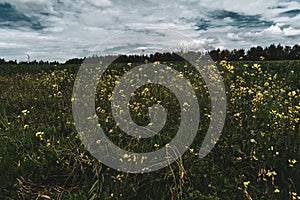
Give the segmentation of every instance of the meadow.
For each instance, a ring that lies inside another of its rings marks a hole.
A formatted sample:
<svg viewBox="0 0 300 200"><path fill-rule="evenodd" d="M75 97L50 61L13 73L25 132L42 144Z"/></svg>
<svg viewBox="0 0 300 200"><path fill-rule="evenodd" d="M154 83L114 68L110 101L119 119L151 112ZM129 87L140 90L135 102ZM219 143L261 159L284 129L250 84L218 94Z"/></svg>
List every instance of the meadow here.
<svg viewBox="0 0 300 200"><path fill-rule="evenodd" d="M210 101L207 89L201 77L185 62L164 63L179 71L190 80L197 95L201 112L201 120L197 137L186 153L170 166L150 173L140 174L131 174L112 169L103 164L90 154L82 143L75 128L72 116L72 89L79 65L17 65L13 64L0 65L0 199L154 199L248 199L300 199L300 67L300 61L222 61L217 64L226 87L227 103L226 121L221 137L213 150L204 159L199 159L198 154L201 143L206 132L210 116ZM118 129L113 121L110 105L111 92L118 78L138 63L113 64L99 85L96 100L96 109L100 124L112 141L120 147L132 151L146 152L155 150L165 145L176 133L180 119L176 97L169 91L156 85L148 85L139 89L132 98L130 103L132 117L140 126L149 123L146 110L153 100L158 101L170 111L166 125L158 137L142 140L131 138Z"/></svg>

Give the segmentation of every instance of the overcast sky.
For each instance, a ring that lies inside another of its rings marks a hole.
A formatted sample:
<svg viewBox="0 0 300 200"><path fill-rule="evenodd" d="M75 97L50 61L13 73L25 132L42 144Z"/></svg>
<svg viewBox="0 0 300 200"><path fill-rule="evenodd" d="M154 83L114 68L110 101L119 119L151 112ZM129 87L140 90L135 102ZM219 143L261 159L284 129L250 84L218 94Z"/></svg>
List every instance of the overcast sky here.
<svg viewBox="0 0 300 200"><path fill-rule="evenodd" d="M224 48L235 49L244 48L248 49L252 46L267 46L273 43L287 45L300 44L300 0L257 0L252 2L248 0L174 0L169 2L153 0L129 0L125 1L117 0L16 0L0 0L0 57L19 61L27 59L28 53L32 60L54 60L63 61L76 57L83 57L95 54L137 53L144 49L146 54L158 50L172 50L184 46L192 49L207 50L217 48Z"/></svg>

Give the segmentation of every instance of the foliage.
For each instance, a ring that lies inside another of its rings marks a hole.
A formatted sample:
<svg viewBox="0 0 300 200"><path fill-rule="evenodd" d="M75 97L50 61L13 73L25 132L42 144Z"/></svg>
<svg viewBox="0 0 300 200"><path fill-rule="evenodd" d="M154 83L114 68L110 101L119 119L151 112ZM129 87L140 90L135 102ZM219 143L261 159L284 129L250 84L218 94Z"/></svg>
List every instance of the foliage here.
<svg viewBox="0 0 300 200"><path fill-rule="evenodd" d="M300 112L300 61L269 61L251 62L244 61L232 62L222 61L217 64L223 76L227 92L227 118L221 138L211 153L203 159L198 159L198 153L210 116L207 90L200 76L188 65L182 62L166 63L182 73L190 80L196 92L201 110L201 121L198 135L189 150L179 159L168 167L151 173L141 174L130 174L116 171L107 167L90 155L80 141L73 122L71 110L71 96L78 65L34 66L8 64L0 66L0 144L0 199L166 199L300 199L300 128L299 124ZM166 134L162 138L144 141L125 137L107 117L110 117L109 98L113 86L118 77L137 64L113 64L110 71L99 84L96 109L102 126L108 132L113 129L112 133L109 137L119 145L130 150L154 150L164 145L172 135L175 128L171 126L165 127ZM148 122L147 114L141 105L148 105L149 96L160 97L150 84L136 92L131 101L132 115L137 123L144 124ZM158 94L166 94L165 105L174 108L178 106L172 94L162 88L155 88L163 91ZM176 125L178 118L175 114L170 122Z"/></svg>

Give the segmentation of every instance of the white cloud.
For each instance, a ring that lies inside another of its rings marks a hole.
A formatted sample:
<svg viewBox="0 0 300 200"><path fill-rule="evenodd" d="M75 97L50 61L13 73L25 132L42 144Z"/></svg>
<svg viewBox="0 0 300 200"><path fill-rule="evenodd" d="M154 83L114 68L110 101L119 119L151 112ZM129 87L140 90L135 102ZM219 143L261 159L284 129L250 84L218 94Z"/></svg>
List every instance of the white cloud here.
<svg viewBox="0 0 300 200"><path fill-rule="evenodd" d="M300 36L300 29L296 29L289 27L290 28L286 28L281 31L283 32L285 36Z"/></svg>
<svg viewBox="0 0 300 200"><path fill-rule="evenodd" d="M238 41L243 39L237 34L233 33L232 33L227 33L227 37L231 40L234 41Z"/></svg>
<svg viewBox="0 0 300 200"><path fill-rule="evenodd" d="M273 25L270 27L261 32L257 32L253 34L259 35L270 36L270 37L275 36L295 36L299 35L300 37L300 29L295 29L291 27L281 29L279 25L278 24L274 25Z"/></svg>
<svg viewBox="0 0 300 200"><path fill-rule="evenodd" d="M273 35L273 34L277 35L281 35L283 32L278 25L272 25L272 26L268 28L262 32L260 33L262 34L266 34L264 33L269 34Z"/></svg>
<svg viewBox="0 0 300 200"><path fill-rule="evenodd" d="M91 3L93 5L100 7L105 7L113 5L112 4L112 2L108 0L87 0L87 2Z"/></svg>

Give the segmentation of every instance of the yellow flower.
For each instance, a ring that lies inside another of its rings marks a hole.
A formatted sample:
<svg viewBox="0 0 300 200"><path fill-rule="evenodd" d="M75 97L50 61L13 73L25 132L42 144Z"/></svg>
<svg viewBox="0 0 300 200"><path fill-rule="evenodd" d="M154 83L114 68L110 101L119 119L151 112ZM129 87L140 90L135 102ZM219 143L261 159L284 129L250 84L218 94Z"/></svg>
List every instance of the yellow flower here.
<svg viewBox="0 0 300 200"><path fill-rule="evenodd" d="M160 61L156 61L155 60L154 65L159 65L160 63Z"/></svg>
<svg viewBox="0 0 300 200"><path fill-rule="evenodd" d="M235 113L234 115L235 117L239 117L240 115L240 113Z"/></svg>
<svg viewBox="0 0 300 200"><path fill-rule="evenodd" d="M250 183L250 181L247 181L243 182L244 187L247 188Z"/></svg>
<svg viewBox="0 0 300 200"><path fill-rule="evenodd" d="M250 138L250 142L253 143L257 144L256 140L252 138L251 140Z"/></svg>
<svg viewBox="0 0 300 200"><path fill-rule="evenodd" d="M40 135L40 137L44 135L44 132L37 132L36 135L36 137L39 137Z"/></svg>
<svg viewBox="0 0 300 200"><path fill-rule="evenodd" d="M59 91L56 96L58 97L62 97L62 93L63 92Z"/></svg>
<svg viewBox="0 0 300 200"><path fill-rule="evenodd" d="M20 111L22 112L25 117L29 112L26 108L25 110Z"/></svg>
<svg viewBox="0 0 300 200"><path fill-rule="evenodd" d="M288 159L289 165L291 167L293 167L297 162L297 160L295 159Z"/></svg>
<svg viewBox="0 0 300 200"><path fill-rule="evenodd" d="M43 194L39 196L45 199L51 199L51 197L47 195Z"/></svg>
<svg viewBox="0 0 300 200"><path fill-rule="evenodd" d="M251 67L253 68L257 68L256 69L260 68L260 65L259 64L255 64Z"/></svg>
<svg viewBox="0 0 300 200"><path fill-rule="evenodd" d="M241 161L242 159L242 157L237 157L236 160Z"/></svg>
<svg viewBox="0 0 300 200"><path fill-rule="evenodd" d="M267 150L272 151L274 150L274 147L272 146Z"/></svg>
<svg viewBox="0 0 300 200"><path fill-rule="evenodd" d="M296 91L291 91L293 92L289 92L288 95L288 96L292 97L296 96Z"/></svg>
<svg viewBox="0 0 300 200"><path fill-rule="evenodd" d="M49 139L47 139L47 147L50 147L51 145L51 143Z"/></svg>
<svg viewBox="0 0 300 200"><path fill-rule="evenodd" d="M254 155L253 154L253 159L256 161L259 159Z"/></svg>
<svg viewBox="0 0 300 200"><path fill-rule="evenodd" d="M271 171L269 169L266 175L270 177L271 176L276 176L278 174L274 171Z"/></svg>
<svg viewBox="0 0 300 200"><path fill-rule="evenodd" d="M293 165L294 164L298 161L295 159L294 159L290 161Z"/></svg>
<svg viewBox="0 0 300 200"><path fill-rule="evenodd" d="M277 187L274 191L274 193L279 193L280 191Z"/></svg>

